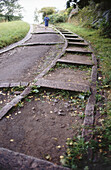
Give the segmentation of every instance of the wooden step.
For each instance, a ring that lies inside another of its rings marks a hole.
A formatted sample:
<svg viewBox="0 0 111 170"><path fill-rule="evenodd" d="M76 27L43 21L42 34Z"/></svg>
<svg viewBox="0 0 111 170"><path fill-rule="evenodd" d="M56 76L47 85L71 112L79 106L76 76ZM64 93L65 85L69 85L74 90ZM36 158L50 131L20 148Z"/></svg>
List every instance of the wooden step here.
<svg viewBox="0 0 111 170"><path fill-rule="evenodd" d="M43 87L51 88L55 89L59 89L72 91L81 92L86 92L90 91L90 87L89 86L84 84L84 85L69 82L65 82L65 83L61 81L49 80L42 78L40 79L38 79L36 83L35 84L35 85Z"/></svg>
<svg viewBox="0 0 111 170"><path fill-rule="evenodd" d="M35 42L31 43L25 43L19 46L31 46L44 45L53 45L60 44L64 44L64 42Z"/></svg>
<svg viewBox="0 0 111 170"><path fill-rule="evenodd" d="M67 53L59 59L58 58L58 62L62 62L75 64L88 65L93 65L92 59L93 58L86 55L81 55L75 54Z"/></svg>
<svg viewBox="0 0 111 170"><path fill-rule="evenodd" d="M64 34L74 34L72 32L68 32L64 31L65 32L61 31L63 35Z"/></svg>
<svg viewBox="0 0 111 170"><path fill-rule="evenodd" d="M88 43L76 42L68 42L68 46L69 45L82 46L88 46L89 44Z"/></svg>
<svg viewBox="0 0 111 170"><path fill-rule="evenodd" d="M37 32L33 32L30 34L59 34L59 32L47 31L41 31Z"/></svg>
<svg viewBox="0 0 111 170"><path fill-rule="evenodd" d="M57 62L69 64L73 64L82 65L87 65L92 66L92 62L79 61L69 60L62 59L58 59Z"/></svg>
<svg viewBox="0 0 111 170"><path fill-rule="evenodd" d="M67 40L73 42L73 41L78 42L84 42L84 39L80 38L66 38Z"/></svg>
<svg viewBox="0 0 111 170"><path fill-rule="evenodd" d="M64 34L65 37L74 38L78 38L78 35L74 34L70 35L71 34Z"/></svg>
<svg viewBox="0 0 111 170"><path fill-rule="evenodd" d="M73 48L68 48L67 47L66 52L71 53L79 53L88 54L92 54L92 51L90 51L86 49L80 48L75 48L77 47Z"/></svg>

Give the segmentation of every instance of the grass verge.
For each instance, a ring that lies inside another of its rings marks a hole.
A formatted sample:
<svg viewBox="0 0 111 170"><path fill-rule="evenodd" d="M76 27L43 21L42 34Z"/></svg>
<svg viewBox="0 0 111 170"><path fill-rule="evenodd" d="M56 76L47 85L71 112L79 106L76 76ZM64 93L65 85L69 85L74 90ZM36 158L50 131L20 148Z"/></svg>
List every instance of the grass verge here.
<svg viewBox="0 0 111 170"><path fill-rule="evenodd" d="M21 21L11 21L13 22L8 22L0 23L0 48L6 47L6 46L16 42L24 38L28 32L30 27L28 23Z"/></svg>

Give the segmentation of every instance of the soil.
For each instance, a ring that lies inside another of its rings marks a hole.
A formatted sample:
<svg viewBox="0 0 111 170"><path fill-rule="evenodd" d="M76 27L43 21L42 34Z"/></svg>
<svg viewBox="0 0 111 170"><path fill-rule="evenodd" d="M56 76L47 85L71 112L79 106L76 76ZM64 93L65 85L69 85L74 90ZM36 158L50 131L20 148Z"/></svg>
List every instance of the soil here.
<svg viewBox="0 0 111 170"><path fill-rule="evenodd" d="M84 115L84 109L87 101L84 99L84 95L80 93L71 93L62 91L56 91L49 89L45 89L41 88L39 94L32 94L28 96L25 100L18 104L18 107L16 107L7 114L0 122L0 147L3 147L9 149L42 159L45 159L52 162L56 164L60 164L60 160L59 157L65 153L66 149L66 142L67 138L71 138L80 134L82 127ZM0 82L10 82L21 81L23 80L28 82L33 80L36 74L45 68L54 58L56 54L61 51L62 46L33 46L29 47L20 47L10 51L0 56L1 61L0 74ZM68 75L66 77L66 81L73 80L78 73L79 75L76 79L76 81L80 81L82 84L81 75L84 79L83 82L90 84L86 78L88 76L83 77L86 71L80 71L76 72L73 70L67 69L63 69L60 77L59 76L59 68L53 77L53 78L63 78L66 70ZM53 41L51 40L61 41L61 37L55 34L51 37L47 36L47 41ZM39 40L34 36L32 38L34 42ZM8 103L7 94L6 97L0 100L6 100ZM0 93L3 93L2 89ZM43 35L40 36L43 38Z"/></svg>
<svg viewBox="0 0 111 170"><path fill-rule="evenodd" d="M86 100L82 100L78 97L79 94L74 93L65 99L63 95L64 95L62 91L57 91L55 92L51 90L42 90L38 95L31 95L27 98L20 104L18 105L22 108L18 107L11 111L1 120L0 125L0 147L8 148L9 149L29 155L39 158L47 160L57 164L61 164L60 163L59 157L65 153L66 147L66 142L67 138L73 138L73 136L78 136L81 131L82 127L81 126L83 122L84 107L86 103Z"/></svg>
<svg viewBox="0 0 111 170"><path fill-rule="evenodd" d="M65 83L65 82L69 82L69 83L73 82L74 83L76 82L78 84L85 85L83 84L89 85L90 83L89 81L91 77L87 75L88 73L88 71L75 70L68 68L59 68L55 69L56 70L50 72L50 74L45 75L44 78L48 80L54 80L58 81L58 80Z"/></svg>
<svg viewBox="0 0 111 170"><path fill-rule="evenodd" d="M92 63L92 60L90 58L92 57L85 55L78 55L74 54L76 55L72 54L74 55L70 54L67 54L62 57L61 58L61 59L66 60L70 60L78 62L91 63Z"/></svg>

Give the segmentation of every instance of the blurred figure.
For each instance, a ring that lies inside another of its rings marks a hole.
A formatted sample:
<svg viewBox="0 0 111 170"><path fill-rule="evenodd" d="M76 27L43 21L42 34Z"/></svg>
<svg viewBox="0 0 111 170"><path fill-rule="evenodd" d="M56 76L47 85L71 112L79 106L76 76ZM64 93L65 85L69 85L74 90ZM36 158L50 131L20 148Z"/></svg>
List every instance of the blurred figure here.
<svg viewBox="0 0 111 170"><path fill-rule="evenodd" d="M45 30L48 26L49 18L47 14L44 18L45 26Z"/></svg>

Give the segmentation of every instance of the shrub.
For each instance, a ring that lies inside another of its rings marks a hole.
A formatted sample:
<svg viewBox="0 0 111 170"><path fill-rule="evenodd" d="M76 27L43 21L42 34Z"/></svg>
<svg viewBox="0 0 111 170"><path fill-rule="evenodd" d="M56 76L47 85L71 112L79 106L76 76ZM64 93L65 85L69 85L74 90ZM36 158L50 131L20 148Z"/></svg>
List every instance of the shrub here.
<svg viewBox="0 0 111 170"><path fill-rule="evenodd" d="M49 16L50 20L50 23L55 24L55 23L66 22L68 18L67 14L62 13L64 14L59 13L61 14L57 13Z"/></svg>

